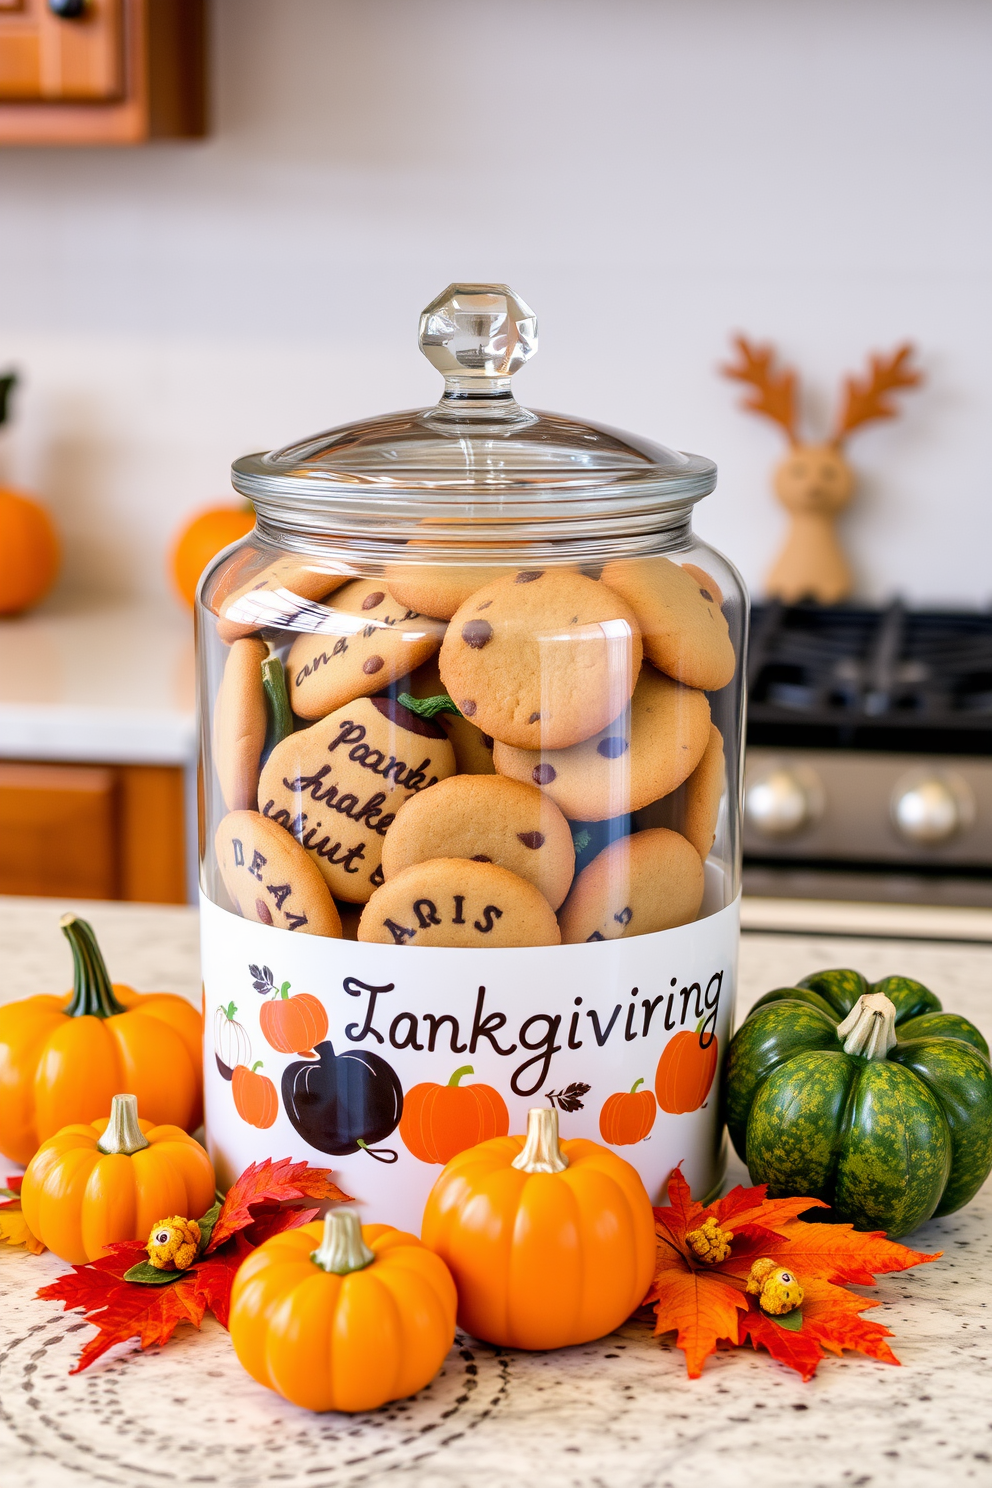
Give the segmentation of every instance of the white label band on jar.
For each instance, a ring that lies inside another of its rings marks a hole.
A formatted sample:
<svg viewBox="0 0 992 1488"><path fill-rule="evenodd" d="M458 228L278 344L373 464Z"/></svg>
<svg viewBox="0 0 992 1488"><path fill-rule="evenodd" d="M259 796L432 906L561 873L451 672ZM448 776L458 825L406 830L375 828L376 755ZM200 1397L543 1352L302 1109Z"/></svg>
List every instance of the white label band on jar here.
<svg viewBox="0 0 992 1488"><path fill-rule="evenodd" d="M732 1024L739 934L739 900L695 923L646 935L592 944L490 950L389 946L301 935L251 922L218 907L201 895L206 1133L221 1189L254 1160L290 1158L333 1169L337 1183L361 1205L363 1222L387 1223L419 1233L425 1201L448 1151L492 1135L524 1133L528 1108L552 1103L559 1110L561 1136L603 1141L638 1170L654 1203L662 1202L669 1173L679 1163L695 1197L708 1197L722 1177L723 1149L718 1084Z"/></svg>

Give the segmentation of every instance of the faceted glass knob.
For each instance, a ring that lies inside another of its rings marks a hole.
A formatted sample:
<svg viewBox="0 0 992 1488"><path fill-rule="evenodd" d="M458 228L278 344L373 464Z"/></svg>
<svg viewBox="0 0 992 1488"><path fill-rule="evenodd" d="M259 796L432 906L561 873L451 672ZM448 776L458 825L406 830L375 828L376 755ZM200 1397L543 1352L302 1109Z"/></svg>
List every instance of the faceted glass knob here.
<svg viewBox="0 0 992 1488"><path fill-rule="evenodd" d="M430 362L444 374L450 388L477 393L508 394L508 380L537 350L537 319L533 311L505 285L452 284L425 309L420 317L419 346Z"/></svg>

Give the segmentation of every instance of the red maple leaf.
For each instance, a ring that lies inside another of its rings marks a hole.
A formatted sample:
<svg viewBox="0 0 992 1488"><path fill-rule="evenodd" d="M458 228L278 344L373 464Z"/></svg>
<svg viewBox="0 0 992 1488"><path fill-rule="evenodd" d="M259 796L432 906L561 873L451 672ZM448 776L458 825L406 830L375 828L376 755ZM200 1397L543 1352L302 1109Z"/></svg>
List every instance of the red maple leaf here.
<svg viewBox="0 0 992 1488"><path fill-rule="evenodd" d="M206 1253L213 1253L235 1233L253 1224L260 1216L250 1211L264 1205L269 1208L306 1197L326 1200L347 1201L351 1198L333 1182L330 1169L310 1168L306 1162L292 1162L289 1158L277 1161L266 1159L259 1163L253 1163L241 1174L224 1198Z"/></svg>
<svg viewBox="0 0 992 1488"><path fill-rule="evenodd" d="M818 1224L801 1221L797 1215L825 1205L809 1198L766 1199L766 1187L738 1188L707 1208L692 1200L687 1182L677 1168L669 1181L670 1206L654 1209L658 1247L657 1271L645 1302L656 1311L656 1335L676 1330L678 1347L684 1350L689 1377L698 1378L706 1358L719 1347L748 1342L765 1350L809 1380L828 1351L837 1354L848 1348L890 1363L899 1363L886 1341L891 1331L858 1315L880 1303L847 1291L836 1283L844 1281L873 1285L876 1275L938 1259L887 1240L882 1233L858 1233L848 1224ZM753 1260L767 1256L796 1274L805 1292L801 1308L779 1319L767 1315L745 1288ZM702 1262L685 1237L711 1217L732 1236L729 1255L717 1263Z"/></svg>
<svg viewBox="0 0 992 1488"><path fill-rule="evenodd" d="M305 1197L348 1199L331 1179L330 1171L287 1160L252 1164L237 1180L220 1206L208 1242L190 1268L180 1273L159 1272L152 1281L126 1280L126 1273L147 1260L147 1246L139 1240L112 1244L101 1259L78 1266L38 1292L38 1298L62 1302L66 1310L81 1309L99 1331L84 1347L72 1374L86 1368L114 1345L137 1336L140 1349L167 1342L180 1322L189 1322L198 1328L208 1310L227 1328L232 1281L241 1263L255 1246L272 1235L307 1223L319 1213L318 1207L290 1207L288 1201Z"/></svg>

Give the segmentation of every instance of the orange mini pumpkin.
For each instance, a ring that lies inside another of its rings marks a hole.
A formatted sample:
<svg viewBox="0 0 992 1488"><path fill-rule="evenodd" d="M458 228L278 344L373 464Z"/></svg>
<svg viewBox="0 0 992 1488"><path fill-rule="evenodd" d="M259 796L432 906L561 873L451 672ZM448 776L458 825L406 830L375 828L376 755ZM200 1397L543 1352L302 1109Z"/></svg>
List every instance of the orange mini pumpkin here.
<svg viewBox="0 0 992 1488"><path fill-rule="evenodd" d="M193 607L200 576L213 559L225 548L246 536L254 527L255 517L253 509L246 505L241 507L221 506L207 509L198 513L188 522L179 535L172 553L171 562L172 573L177 590L189 607Z"/></svg>
<svg viewBox="0 0 992 1488"><path fill-rule="evenodd" d="M276 1050L283 1053L298 1053L315 1057L314 1046L326 1037L329 1025L327 1013L322 1003L314 995L303 993L289 997L289 982L284 982L272 998L261 1005L259 1017L260 1029L267 1042Z"/></svg>
<svg viewBox="0 0 992 1488"><path fill-rule="evenodd" d="M40 601L51 588L57 576L60 563L60 544L54 524L43 506L22 494L0 487L0 615L15 614Z"/></svg>
<svg viewBox="0 0 992 1488"><path fill-rule="evenodd" d="M143 1240L163 1215L177 1214L196 1221L214 1204L216 1186L213 1166L205 1149L178 1127L140 1120L135 1096L114 1095L109 1120L67 1126L43 1143L26 1168L21 1191L23 1214L30 1229L56 1256L75 1265L103 1256L109 1244L126 1240Z"/></svg>
<svg viewBox="0 0 992 1488"><path fill-rule="evenodd" d="M74 964L74 988L69 998L41 995L0 1006L0 1154L25 1165L42 1142L70 1123L105 1119L114 1094L127 1087L137 1095L144 1117L155 1125L172 1124L192 1132L202 1120L202 1015L184 998L170 994L141 994L111 981L90 924L69 913L59 923L70 943Z"/></svg>
<svg viewBox="0 0 992 1488"><path fill-rule="evenodd" d="M541 1108L529 1111L527 1136L501 1136L455 1156L446 1166L428 1197L421 1237L449 1266L459 1293L459 1324L478 1338L498 1345L530 1349L548 1349L591 1341L616 1329L644 1299L654 1273L656 1244L652 1206L636 1169L606 1148L582 1138L558 1143L558 1111Z"/></svg>
<svg viewBox="0 0 992 1488"><path fill-rule="evenodd" d="M239 1361L253 1378L295 1404L311 1410L365 1411L418 1392L433 1379L454 1341L457 1298L453 1281L443 1262L412 1235L385 1225L361 1226L354 1211L338 1209L317 1222L276 1235L255 1249L240 1267L233 1284L229 1323L230 1337Z"/></svg>
<svg viewBox="0 0 992 1488"><path fill-rule="evenodd" d="M644 1139L651 1132L657 1113L657 1106L654 1094L649 1090L638 1090L645 1080L639 1078L628 1092L621 1092L610 1095L604 1103L600 1115L600 1132L604 1141L612 1145L631 1145Z"/></svg>
<svg viewBox="0 0 992 1488"><path fill-rule="evenodd" d="M691 1032L687 1030L675 1035L663 1049L656 1071L655 1088L658 1105L669 1114L681 1114L697 1110L703 1105L711 1087L718 1063L718 1039L711 1035L708 1043L704 1043L702 1031Z"/></svg>
<svg viewBox="0 0 992 1488"><path fill-rule="evenodd" d="M509 1133L509 1112L498 1090L483 1084L461 1086L462 1077L475 1073L471 1065L456 1070L445 1085L427 1082L412 1087L404 1096L403 1114L399 1126L400 1136L413 1156L422 1162L445 1164L458 1153L479 1143Z"/></svg>
<svg viewBox="0 0 992 1488"><path fill-rule="evenodd" d="M262 1061L257 1061L250 1069L244 1065L235 1066L232 1077L232 1090L235 1107L242 1119L254 1127L266 1129L274 1124L278 1113L278 1097L273 1081L255 1072L262 1066Z"/></svg>

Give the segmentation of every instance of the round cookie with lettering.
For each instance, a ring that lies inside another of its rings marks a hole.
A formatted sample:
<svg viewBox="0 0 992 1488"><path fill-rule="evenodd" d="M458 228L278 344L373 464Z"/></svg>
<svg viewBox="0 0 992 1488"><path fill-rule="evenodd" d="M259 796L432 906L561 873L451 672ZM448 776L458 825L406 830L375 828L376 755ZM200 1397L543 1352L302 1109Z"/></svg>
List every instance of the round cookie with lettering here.
<svg viewBox="0 0 992 1488"><path fill-rule="evenodd" d="M438 621L422 616L395 600L380 579L350 581L336 595L333 608L337 630L298 635L291 648L285 665L292 711L304 719L319 719L353 699L382 691L388 684L412 671L437 651L445 628Z"/></svg>
<svg viewBox="0 0 992 1488"><path fill-rule="evenodd" d="M397 600L422 614L449 621L462 604L481 588L507 572L507 566L460 564L440 565L395 563L386 566L385 575L389 590Z"/></svg>
<svg viewBox="0 0 992 1488"><path fill-rule="evenodd" d="M252 810L232 811L221 820L215 835L215 849L221 876L234 905L244 918L281 929L334 938L342 936L341 921L327 886L308 854L285 829Z"/></svg>
<svg viewBox="0 0 992 1488"><path fill-rule="evenodd" d="M564 748L591 737L622 711L632 692L642 661L640 631L631 609L613 590L573 569L534 569L512 572L477 591L453 615L440 650L439 669L446 690L466 717L492 738L521 749Z"/></svg>
<svg viewBox="0 0 992 1488"><path fill-rule="evenodd" d="M618 840L603 850L577 877L559 915L562 943L572 944L628 937L676 927L695 920L702 902L704 883L703 863L694 847L678 833L658 827Z"/></svg>
<svg viewBox="0 0 992 1488"><path fill-rule="evenodd" d="M400 945L474 948L555 945L560 943L559 925L547 900L531 882L494 863L479 863L452 856L414 864L400 871L375 892L363 911L358 932L359 941Z"/></svg>
<svg viewBox="0 0 992 1488"><path fill-rule="evenodd" d="M701 691L683 686L645 663L628 708L595 736L566 750L518 750L497 741L493 750L497 773L541 788L569 819L587 822L607 820L639 810L677 787L699 765L709 737L710 713L708 701Z"/></svg>
<svg viewBox="0 0 992 1488"><path fill-rule="evenodd" d="M268 646L262 640L245 638L234 641L227 655L222 678L215 702L213 736L214 760L223 799L228 811L255 807L260 761L266 737L267 713L261 668L268 655Z"/></svg>
<svg viewBox="0 0 992 1488"><path fill-rule="evenodd" d="M637 813L635 825L638 829L664 826L679 832L688 839L705 861L714 844L720 804L726 781L726 772L723 739L717 727L711 724L709 738L701 760L687 780L674 792Z"/></svg>
<svg viewBox="0 0 992 1488"><path fill-rule="evenodd" d="M575 856L570 827L558 807L536 787L502 777L458 774L440 782L432 791L410 799L398 813L384 840L381 865L387 882L412 864L445 856L496 864L535 884L555 910L565 898L573 878Z"/></svg>
<svg viewBox="0 0 992 1488"><path fill-rule="evenodd" d="M454 750L458 774L492 774L495 770L493 759L494 741L460 713L444 711L436 714L433 719L444 731ZM435 655L410 676L393 685L390 691L398 696L405 693L417 699L429 699L445 693Z"/></svg>
<svg viewBox="0 0 992 1488"><path fill-rule="evenodd" d="M228 591L222 579L208 599L209 606L218 617L216 634L227 644L268 626L290 624L295 610L294 600L309 602L322 600L348 582L347 576L324 571L316 567L313 559L290 556L282 556L255 572L249 580L237 583L242 571L240 566L232 572L234 587Z"/></svg>
<svg viewBox="0 0 992 1488"><path fill-rule="evenodd" d="M709 580L701 583L695 565L682 566L658 555L647 558L615 561L604 566L601 582L616 591L631 607L642 631L645 655L666 674L690 686L710 691L725 687L735 675L735 655L727 623L720 606L720 590Z"/></svg>
<svg viewBox="0 0 992 1488"><path fill-rule="evenodd" d="M422 719L390 697L357 698L308 728L294 732L275 746L262 769L258 790L258 807L264 818L287 830L301 845L335 898L364 904L382 881L381 860L384 838L401 804L456 772L454 752L445 734L435 723Z"/></svg>

